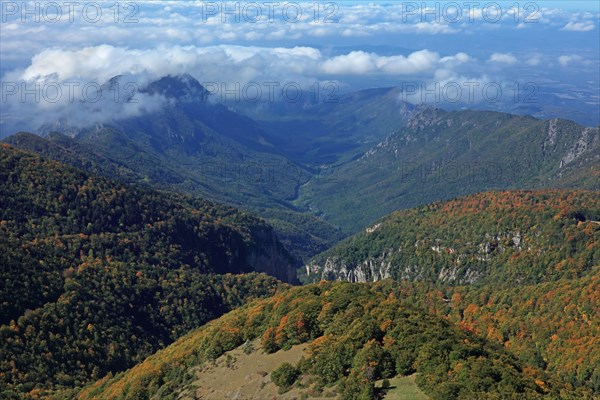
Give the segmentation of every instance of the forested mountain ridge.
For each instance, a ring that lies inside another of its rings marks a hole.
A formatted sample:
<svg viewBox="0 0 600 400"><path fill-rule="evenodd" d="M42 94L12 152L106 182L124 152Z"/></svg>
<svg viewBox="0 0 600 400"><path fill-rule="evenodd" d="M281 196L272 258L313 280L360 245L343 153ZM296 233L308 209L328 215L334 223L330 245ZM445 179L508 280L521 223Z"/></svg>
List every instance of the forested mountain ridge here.
<svg viewBox="0 0 600 400"><path fill-rule="evenodd" d="M600 265L600 202L597 191L543 190L529 191L487 192L393 213L372 226L315 257L305 266L309 280L330 279L368 282L388 278L430 281L445 284L497 283L532 284L564 278L575 278L592 273L594 266Z"/></svg>
<svg viewBox="0 0 600 400"><path fill-rule="evenodd" d="M262 220L231 208L200 200L117 183L3 144L0 148L0 258L3 287L0 292L1 338L0 376L3 397L11 398L38 389L77 385L132 365L175 339L183 333L206 322L243 303L246 299L273 293L281 285L273 278L254 274L246 276L223 276L214 274L264 272L293 283L296 279L293 259L278 240L271 227Z"/></svg>
<svg viewBox="0 0 600 400"><path fill-rule="evenodd" d="M338 229L308 213L303 213L290 202L297 196L297 189L313 175L313 169L292 161L279 149L271 143L269 135L253 120L221 104L195 79L189 75L164 77L139 90L168 100L163 108L154 113L118 120L110 124L79 128L58 125L44 126L38 132L44 140L23 132L7 137L4 142L109 178L127 183L144 184L202 197L260 215L275 228L281 240L299 263L329 247L343 236ZM114 84L123 78L115 77L106 85Z"/></svg>
<svg viewBox="0 0 600 400"><path fill-rule="evenodd" d="M294 275L289 254L278 241L270 226L260 219L230 207L218 205L208 201L115 183L103 177L91 175L67 166L3 145L2 150L2 193L4 205L1 216L3 221L2 228L8 238L40 241L58 236L68 237L83 235L82 242L93 235L115 235L121 237L132 237L141 233L151 233L157 238L167 235L165 241L172 249L164 258L142 254L145 258L167 265L175 260L186 262L206 273L272 272L274 276L286 281L294 281ZM261 263L252 262L261 254L273 256L271 260ZM147 239L148 249L157 247L160 243ZM179 258L169 259L168 254ZM111 248L107 247L102 250L109 252ZM109 254L114 259L118 259L116 255Z"/></svg>
<svg viewBox="0 0 600 400"><path fill-rule="evenodd" d="M546 120L489 111L446 111L426 106L415 107L401 101L398 89L374 89L339 95L338 102L318 104L284 104L250 105L239 102L220 104L191 76L169 76L152 83L143 90L169 99L168 106L155 113L76 131L71 139L46 129L47 143L23 133L4 139L7 143L127 183L141 183L207 198L258 214L267 220L296 259L304 262L333 245L343 237L361 230L392 211L487 190L561 188L600 189L600 130L560 119ZM235 111L248 112L249 118Z"/></svg>
<svg viewBox="0 0 600 400"><path fill-rule="evenodd" d="M527 364L557 374L564 382L576 386L587 386L598 395L600 391L600 371L597 367L600 362L600 348L597 344L600 333L599 315L600 305L600 267L594 267L593 273L581 278L564 279L532 285L513 285L508 283L456 286L434 284L426 282L412 282L406 281L394 283L399 293L410 303L458 324L462 328L503 346Z"/></svg>
<svg viewBox="0 0 600 400"><path fill-rule="evenodd" d="M429 107L422 107L414 112L406 124L358 158L333 169L326 180L312 180L301 188L298 204L308 207L345 231L356 231L364 228L377 219L397 209L413 207L431 202L488 190L562 188L600 190L600 128L588 128L567 120L539 120L534 118L495 112L475 111L459 111L449 112ZM347 214L348 209L357 210L351 215Z"/></svg>
<svg viewBox="0 0 600 400"><path fill-rule="evenodd" d="M451 318L463 327L491 340L502 344L526 362L537 367L557 373L564 381L574 385L584 385L593 389L596 395L600 395L600 347L598 343L600 335L600 314L600 268L595 267L593 274L582 278L561 280L535 285L513 287L492 285L479 288L471 286L447 289L445 295L452 300L448 303L442 300L443 306L439 307L438 312Z"/></svg>
<svg viewBox="0 0 600 400"><path fill-rule="evenodd" d="M218 96L213 96L191 75L186 74L178 76L164 76L140 90L162 96L169 101L164 108L152 114L116 121L110 126L96 127L79 132L75 137L77 141L142 175L146 182L158 186L167 185L178 191L209 199L260 215L274 227L282 241L300 262L332 245L343 236L334 227L308 214L302 214L291 202L297 195L298 187L312 177L312 169L292 161L272 141L270 136L253 120L220 103Z"/></svg>
<svg viewBox="0 0 600 400"><path fill-rule="evenodd" d="M6 146L2 150L2 197L8 204L0 219L2 260L7 276L2 305L16 316L1 327L3 396L9 398L44 396L56 389L58 398L72 398L69 389L130 367L187 332L256 297L272 294L280 287L275 280L262 276L220 276L204 272L222 272L245 265L248 271L269 257L269 250L246 259L235 251L236 246L251 248L266 242L277 257L283 256L269 226L251 216L204 201L118 184ZM509 364L496 364L489 391L528 390L529 397L560 392L567 399L571 384L598 390L599 377L592 366L600 360L594 345L598 336L596 317L598 284L597 278L600 219L597 192L566 190L486 192L397 212L313 260L332 254L346 256L347 265L355 264L354 276L386 277L383 269L403 260L417 260L417 268L392 277L423 282L395 284L395 297L408 296L408 304L418 305L418 320L425 312L437 328L433 313L457 323L461 329L506 349L484 350L492 360L505 350L519 356ZM424 368L419 362L405 373L437 370L420 380L422 389L434 397L471 393L474 389L465 382L486 377L458 376L450 384L440 374L443 365L461 369L465 365L447 364L444 357ZM87 148L68 152L73 142L61 135L59 154L92 170L120 173L124 181L131 170ZM339 393L366 386L362 376L354 368L355 353L346 356L347 374L337 378ZM167 396L182 382L177 360L171 376L162 376L147 388ZM512 376L517 371L516 389L501 389L505 375ZM110 382L110 389L126 397L136 393L136 384L126 393ZM294 344L276 336L281 319L273 326L277 346ZM50 143L44 139L17 135L43 147ZM427 286L426 281L442 284L478 283L472 286ZM377 295L365 293L365 304L379 301ZM216 334L217 354L227 348ZM212 237L218 250L214 252L201 251L210 245ZM376 260L365 269L355 260ZM387 251L400 243L404 254ZM357 313L356 323L368 317L365 313ZM585 389L581 392L570 398L586 398ZM436 342L428 333L418 332L429 341ZM311 366L297 365L309 375ZM16 302L5 293L18 293ZM440 327L441 332L454 338L454 334ZM134 370L143 372L145 363ZM215 270L217 264L229 267ZM387 261L378 265L378 257Z"/></svg>
<svg viewBox="0 0 600 400"><path fill-rule="evenodd" d="M315 258L307 265L308 279L333 279L359 281L372 281L390 277L403 281L400 291L415 304L458 323L461 327L502 345L528 364L556 373L566 382L578 386L587 386L600 394L600 377L597 366L600 362L599 334L600 284L600 205L598 192L579 190L521 191L487 192L395 212Z"/></svg>
<svg viewBox="0 0 600 400"><path fill-rule="evenodd" d="M78 399L135 399L140 398L195 399L197 381L205 371L204 367L226 352L260 338L261 350L247 348L248 355L257 350L271 353L304 343L309 344L296 365L282 364L262 383L273 382L280 386L280 394L293 387L297 394L306 397L324 397L323 389L341 399L374 399L385 392L374 386L376 380L417 373L417 385L432 399L474 399L537 398L592 399L591 393L583 387L575 390L567 384L562 383L551 373L546 373L519 360L500 346L480 338L429 312L404 293L401 285L388 281L375 284L362 284L342 282L325 282L292 289L268 299L259 300L232 312L187 335L128 371L99 381L80 393Z"/></svg>
<svg viewBox="0 0 600 400"><path fill-rule="evenodd" d="M66 135L55 132L50 132L44 137L28 132L18 132L2 141L12 147L37 154L42 157L50 159L76 168L95 175L99 175L123 183L149 186L150 182L148 177L111 158L91 146L81 143ZM170 185L164 184L162 189L171 189ZM170 173L166 169L165 174Z"/></svg>
<svg viewBox="0 0 600 400"><path fill-rule="evenodd" d="M4 142L23 150L29 151L88 172L129 184L139 185L204 197L203 194L210 190L200 186L188 185L182 177L180 169L176 166L168 165L153 157L148 158L143 164L152 170L148 170L136 164L134 156L127 163L122 156L113 157L110 147L97 147L93 142L85 143L59 133L53 132L44 137L25 132L20 132L7 138ZM278 236L295 258L297 263L328 248L342 238L341 232L329 224L309 214L282 206L281 208L273 207L246 207L250 210L260 214L275 230ZM216 169L212 171L217 179L222 172ZM220 185L226 185L224 181Z"/></svg>

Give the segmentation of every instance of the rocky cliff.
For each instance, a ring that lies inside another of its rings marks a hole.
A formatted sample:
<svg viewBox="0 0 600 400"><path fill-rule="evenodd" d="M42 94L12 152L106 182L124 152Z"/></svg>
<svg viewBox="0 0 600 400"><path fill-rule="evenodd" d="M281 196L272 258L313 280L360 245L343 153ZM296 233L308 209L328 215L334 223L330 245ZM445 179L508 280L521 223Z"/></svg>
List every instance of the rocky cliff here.
<svg viewBox="0 0 600 400"><path fill-rule="evenodd" d="M553 190L549 191L522 191L488 192L393 213L379 222L311 260L302 271L308 281L337 280L356 282L371 282L389 278L400 280L424 280L438 283L458 285L495 282L527 284L585 275L600 263L600 248L596 245L600 240L600 204L597 192Z"/></svg>

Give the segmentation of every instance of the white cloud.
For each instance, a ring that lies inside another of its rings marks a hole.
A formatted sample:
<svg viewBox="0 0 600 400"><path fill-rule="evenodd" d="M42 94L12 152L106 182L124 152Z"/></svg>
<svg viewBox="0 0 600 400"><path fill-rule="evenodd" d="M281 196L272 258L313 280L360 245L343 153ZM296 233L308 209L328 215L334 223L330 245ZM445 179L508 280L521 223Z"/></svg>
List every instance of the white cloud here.
<svg viewBox="0 0 600 400"><path fill-rule="evenodd" d="M565 31L584 32L591 31L595 29L595 24L591 21L585 21L583 22L568 22L561 30Z"/></svg>
<svg viewBox="0 0 600 400"><path fill-rule="evenodd" d="M539 66L542 60L540 55L534 54L536 55L532 55L526 62L528 65L533 66Z"/></svg>
<svg viewBox="0 0 600 400"><path fill-rule="evenodd" d="M507 64L512 65L512 64L516 64L518 61L516 57L509 53L493 53L490 57L488 61L490 62Z"/></svg>
<svg viewBox="0 0 600 400"><path fill-rule="evenodd" d="M581 56L577 55L561 55L558 59L560 65L564 67L569 66L570 64L583 62L583 58Z"/></svg>
<svg viewBox="0 0 600 400"><path fill-rule="evenodd" d="M307 88L317 82L338 81L341 76L348 76L351 82L353 76L371 76L380 79L391 79L396 78L432 81L439 80L449 81L462 76L465 71L478 63L474 58L463 52L442 57L439 53L425 49L405 55L381 55L369 52L351 51L345 54L330 56L313 47L265 47L226 45L199 47L195 46L161 46L150 49L136 49L106 45L86 47L76 50L54 48L45 50L33 57L28 67L5 74L3 81L29 85L44 84L49 82L70 83L75 82L81 87L88 83L101 84L120 74L140 88L163 76L189 73L203 83L226 84L228 88L237 83L243 86L251 82L275 82L282 86L292 82ZM12 96L13 103L5 104L2 115L3 119L10 115L37 115L41 118L49 118L51 122L61 115L77 115L80 120L101 123L154 110L162 104L159 99L141 97L140 104L126 104L120 109L113 104L87 104L75 106L64 102L48 103L21 103L19 96Z"/></svg>
<svg viewBox="0 0 600 400"><path fill-rule="evenodd" d="M487 59L483 48L476 46L480 60L464 53L439 54L451 40L459 44L465 37L465 45L482 43L491 30L503 31L513 29L521 34L548 35L548 43L557 35L572 36L567 31L589 32L595 30L598 13L574 13L558 9L543 9L534 16L540 21L533 23L526 19L532 13L521 10L518 21L512 12L506 12L498 23L489 23L479 7L471 8L471 16L465 11L459 23L449 23L443 19L424 18L417 13L406 20L400 3L339 2L338 23L315 22L311 12L316 4L300 3L306 12L298 23L290 23L277 16L273 22L262 20L256 23L223 21L220 14L203 20L201 12L206 3L201 1L139 0L138 24L115 24L108 12L106 19L96 24L86 23L79 18L73 23L64 20L56 24L34 23L22 24L16 16L2 26L2 43L0 54L5 68L19 68L3 77L3 81L29 81L49 79L103 82L115 75L126 74L140 84L170 74L190 73L201 81L218 82L237 82L264 81L313 83L318 80L339 79L338 75L344 76L345 84L363 83L394 85L406 79L416 79L445 81L478 79L487 72L494 74L490 79L505 79L514 69L504 67L522 64L523 68L545 66L549 70L560 66L589 65L593 63L573 54L560 57L528 53L530 42L504 43ZM322 51L309 45L314 43L326 43ZM363 49L348 43L360 43L374 45ZM112 46L111 43L127 43L127 47ZM309 43L303 47L294 47L294 43ZM426 35L457 35L450 38ZM337 46L345 46L341 54ZM320 19L328 14L321 11Z"/></svg>
<svg viewBox="0 0 600 400"><path fill-rule="evenodd" d="M326 74L365 74L374 72L378 67L376 61L379 57L377 55L360 51L354 51L346 55L337 56L332 59L324 61L321 68Z"/></svg>
<svg viewBox="0 0 600 400"><path fill-rule="evenodd" d="M321 71L327 74L334 75L350 75L381 74L393 76L418 76L429 75L434 76L436 72L442 70L451 71L463 64L474 60L465 53L458 53L452 56L442 57L436 52L426 50L422 50L411 53L407 56L400 55L390 56L381 56L374 53L368 53L361 51L354 51L348 54L335 57L325 60L321 65Z"/></svg>
<svg viewBox="0 0 600 400"><path fill-rule="evenodd" d="M44 126L54 129L69 129L90 127L159 111L166 105L168 100L160 95L152 95L139 91L140 87L133 76L125 76L121 78L122 83L109 89L101 86L99 82L72 79L67 82L56 81L56 76L48 76L34 81L4 82L2 87L3 107L0 124L0 136L5 136L20 130L34 131ZM128 100L135 93L133 102ZM29 93L24 96L25 90Z"/></svg>
<svg viewBox="0 0 600 400"><path fill-rule="evenodd" d="M557 9L541 9L536 15L540 23L530 23L531 13L521 10L518 21L508 7L497 24L488 21L479 6L475 7L462 7L463 14L458 23L449 23L445 15L424 17L418 11L407 16L401 3L366 3L337 2L338 9L335 14L336 23L322 23L331 11L324 3L320 7L320 13L315 21L315 2L297 2L303 10L303 17L296 23L291 23L282 18L282 4L278 5L273 22L264 14L257 23L250 22L241 15L235 20L235 16L211 15L205 15L206 1L153 1L139 0L139 11L134 16L139 22L131 24L115 23L113 12L105 12L101 21L93 24L86 22L79 13L75 15L75 21L70 23L66 15L57 23L21 23L18 15L8 17L8 21L2 26L3 45L0 49L0 56L4 60L18 60L24 62L42 50L50 48L59 44L74 49L114 43L125 43L134 48L146 48L150 46L185 46L231 44L246 45L258 43L267 47L269 41L276 41L277 45L291 45L295 43L310 43L313 38L325 38L333 45L348 37L380 38L384 35L417 35L474 34L496 29L518 29L526 26L532 30L544 24L566 31L594 31L598 13L575 13ZM233 9L234 5L230 3L213 2L219 6ZM409 43L412 38L401 38ZM436 8L424 10L437 12ZM263 6L263 14L267 12Z"/></svg>
<svg viewBox="0 0 600 400"><path fill-rule="evenodd" d="M294 80L301 79L313 79L335 75L373 75L431 77L440 69L451 75L465 64L473 63L474 59L464 52L442 57L437 53L425 49L405 55L384 56L360 51L352 51L346 54L328 57L313 47L274 48L227 45L201 47L191 46L160 47L153 49L132 49L107 45L101 45L77 50L51 49L45 50L35 56L28 67L9 75L7 79L31 81L53 76L62 81L73 79L92 79L102 82L120 74L142 75L149 79L154 79L167 75L190 73L200 79L247 82L256 79Z"/></svg>

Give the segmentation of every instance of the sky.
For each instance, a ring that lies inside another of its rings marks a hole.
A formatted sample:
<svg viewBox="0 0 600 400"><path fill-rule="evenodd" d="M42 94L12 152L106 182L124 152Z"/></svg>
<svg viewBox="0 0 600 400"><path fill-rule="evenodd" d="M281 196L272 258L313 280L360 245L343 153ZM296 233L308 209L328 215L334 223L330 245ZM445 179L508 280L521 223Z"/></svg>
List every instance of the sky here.
<svg viewBox="0 0 600 400"><path fill-rule="evenodd" d="M599 2L592 0L550 0L548 1L541 1L537 3L542 7L549 8L558 8L568 10L583 10L587 11L598 12L600 6Z"/></svg>
<svg viewBox="0 0 600 400"><path fill-rule="evenodd" d="M399 1L277 2L224 2L191 1L79 2L79 6L66 6L66 2L0 1L0 70L1 88L0 136L20 127L30 129L68 117L71 124L110 123L113 119L142 115L160 107L167 100L143 94L142 87L161 76L188 73L211 88L262 87L297 85L305 89L336 87L336 94L373 87L404 87L403 101L438 103L447 108L495 109L508 112L529 113L538 117L569 117L587 125L599 125L600 13L597 1L571 1L425 2ZM115 75L123 75L122 82L136 92L137 103L116 101L112 95L92 103L97 88Z"/></svg>

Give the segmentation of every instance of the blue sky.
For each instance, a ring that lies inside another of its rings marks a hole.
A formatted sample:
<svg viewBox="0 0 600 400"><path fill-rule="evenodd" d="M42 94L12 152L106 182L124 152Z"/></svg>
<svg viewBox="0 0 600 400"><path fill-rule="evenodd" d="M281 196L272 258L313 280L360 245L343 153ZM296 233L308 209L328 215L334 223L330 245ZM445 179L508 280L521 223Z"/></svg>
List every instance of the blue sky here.
<svg viewBox="0 0 600 400"><path fill-rule="evenodd" d="M554 7L563 9L568 10L581 10L594 11L598 12L600 6L600 2L593 0L571 0L573 1L565 0L549 0L545 1L541 1L537 2L541 7L546 7L550 8Z"/></svg>
<svg viewBox="0 0 600 400"><path fill-rule="evenodd" d="M597 1L500 1L502 15L495 21L493 8L483 7L494 2L480 1L480 7L464 8L460 19L452 21L453 15L443 15L432 18L431 10L406 10L419 2L321 2L317 17L313 2L292 3L303 15L295 21L293 12L286 17L279 8L271 21L265 13L257 20L248 20L251 10L241 11L248 3L231 2L228 7L240 10L235 17L209 7L213 3L144 0L130 3L137 7L126 10L120 2L119 19L115 22L113 2L101 3L104 13L98 21L76 9L72 21L64 14L57 23L51 13L45 19L22 21L18 12L2 15L2 32L0 48L2 82L11 84L17 82L46 84L54 82L102 83L116 75L123 75L140 87L164 75L189 73L202 82L236 83L263 82L296 82L304 87L333 81L343 92L372 87L399 86L408 81L434 85L497 84L506 92L532 81L538 89L540 104L485 104L481 106L532 114L540 117L570 116L593 125L599 108L600 66L600 17ZM73 115L73 102L23 102L18 95L4 98L0 122L0 129L9 130L19 123L45 123L55 115ZM108 114L112 119L117 111L126 116L146 112L160 102L156 99L147 99L149 107L131 105L83 119L103 122ZM477 109L481 94L467 104L453 105ZM39 121L24 116L39 115ZM443 8L449 2L437 2ZM436 2L427 2L433 9Z"/></svg>
<svg viewBox="0 0 600 400"><path fill-rule="evenodd" d="M593 0L543 0L534 2L541 7L550 8L558 8L568 10L579 10L594 11L598 12L600 8L600 2ZM516 3L525 4L531 1L527 0L522 1L511 0L496 0L497 3L512 4ZM358 0L345 0L344 2L351 4L357 4L366 3L370 1ZM448 1L432 0L425 0L424 2L430 5L437 3L448 3ZM397 3L405 0L388 0L384 3ZM490 3L492 1L483 0L478 1L482 4ZM415 3L423 3L423 0L419 0ZM460 4L464 4L464 1L456 1Z"/></svg>

